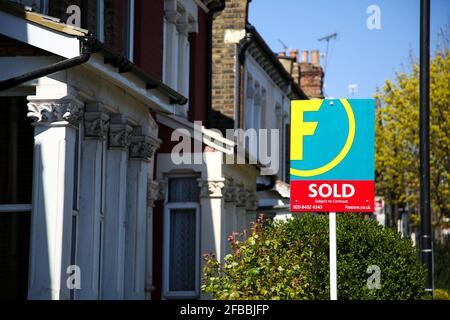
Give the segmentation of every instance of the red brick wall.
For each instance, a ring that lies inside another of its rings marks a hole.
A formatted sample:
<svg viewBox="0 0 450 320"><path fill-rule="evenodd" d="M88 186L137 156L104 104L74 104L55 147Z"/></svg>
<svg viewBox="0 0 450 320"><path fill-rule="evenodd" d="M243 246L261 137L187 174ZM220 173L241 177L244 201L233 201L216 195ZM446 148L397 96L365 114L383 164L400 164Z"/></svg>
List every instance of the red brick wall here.
<svg viewBox="0 0 450 320"><path fill-rule="evenodd" d="M150 1L146 0L135 0L135 45L134 62L145 71L151 75L161 80L162 79L163 53L163 40L164 0L154 0Z"/></svg>
<svg viewBox="0 0 450 320"><path fill-rule="evenodd" d="M105 32L105 45L109 48L119 53L123 53L124 46L123 45L124 40L123 36L123 32L124 28L123 23L124 20L123 13L125 9L125 0L105 0L104 4L105 14L104 12Z"/></svg>
<svg viewBox="0 0 450 320"><path fill-rule="evenodd" d="M207 43L207 15L201 8L198 12L198 33L192 33L189 38L190 44L190 74L189 107L188 117L190 121L198 120L203 122L206 127L207 115L207 92L208 88L207 84L208 78Z"/></svg>

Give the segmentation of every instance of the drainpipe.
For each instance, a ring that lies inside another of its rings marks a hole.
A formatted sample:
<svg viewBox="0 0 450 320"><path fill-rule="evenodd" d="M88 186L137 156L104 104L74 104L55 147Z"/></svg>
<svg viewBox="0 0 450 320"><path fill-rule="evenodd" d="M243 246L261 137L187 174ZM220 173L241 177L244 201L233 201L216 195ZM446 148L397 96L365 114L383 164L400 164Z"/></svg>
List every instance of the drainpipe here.
<svg viewBox="0 0 450 320"><path fill-rule="evenodd" d="M0 91L12 88L20 85L28 81L32 80L52 74L57 72L77 66L84 63L88 61L91 55L92 51L92 37L88 37L82 39L81 49L82 53L81 55L55 63L33 71L5 80L0 82Z"/></svg>
<svg viewBox="0 0 450 320"><path fill-rule="evenodd" d="M213 23L214 15L219 12L225 9L225 0L221 0L219 4L210 8L208 14L207 40L207 65L208 70L207 93L207 119L206 128L210 128L211 123L211 119L210 119L212 111L212 47Z"/></svg>
<svg viewBox="0 0 450 320"><path fill-rule="evenodd" d="M238 125L234 124L239 128L244 128L245 100L245 85L244 81L245 77L245 55L248 48L252 40L252 33L247 32L245 37L241 45L237 44L236 47L237 56L236 67L236 82L239 88L239 92L238 99L235 99L235 106L236 118L238 121Z"/></svg>

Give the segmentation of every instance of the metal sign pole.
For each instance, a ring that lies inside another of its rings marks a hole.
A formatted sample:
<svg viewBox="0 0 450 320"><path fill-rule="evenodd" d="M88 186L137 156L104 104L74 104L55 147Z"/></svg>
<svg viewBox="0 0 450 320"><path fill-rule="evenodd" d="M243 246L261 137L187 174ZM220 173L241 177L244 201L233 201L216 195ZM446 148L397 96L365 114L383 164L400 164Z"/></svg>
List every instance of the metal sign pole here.
<svg viewBox="0 0 450 320"><path fill-rule="evenodd" d="M336 212L329 212L329 245L330 267L330 300L337 300L337 274L336 243Z"/></svg>

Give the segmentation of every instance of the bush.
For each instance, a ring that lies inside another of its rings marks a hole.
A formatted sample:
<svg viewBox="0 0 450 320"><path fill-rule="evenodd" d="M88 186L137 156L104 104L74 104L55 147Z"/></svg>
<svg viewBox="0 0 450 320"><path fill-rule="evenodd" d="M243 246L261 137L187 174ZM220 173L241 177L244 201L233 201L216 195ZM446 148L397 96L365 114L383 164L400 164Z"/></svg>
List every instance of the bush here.
<svg viewBox="0 0 450 320"><path fill-rule="evenodd" d="M435 264L434 268L435 286L438 288L443 288L450 292L450 241L446 239L446 241L442 243L438 242L435 242L434 247L434 264Z"/></svg>
<svg viewBox="0 0 450 320"><path fill-rule="evenodd" d="M433 299L438 300L450 300L450 295L448 291L444 289L435 289L434 291L434 295Z"/></svg>
<svg viewBox="0 0 450 320"><path fill-rule="evenodd" d="M212 295L215 299L329 299L329 267L328 216L301 215L282 223L264 222L261 216L254 224L248 238L240 240L239 235L234 234L229 238L233 254L226 256L222 266L212 254L205 255L205 263L202 290ZM348 214L338 214L337 226L338 292L338 299L420 299L424 292L424 269L417 259L417 252L409 240L402 239L396 232L379 226L376 222ZM370 265L377 265L381 271L381 289L368 289L367 282L369 275L366 271Z"/></svg>

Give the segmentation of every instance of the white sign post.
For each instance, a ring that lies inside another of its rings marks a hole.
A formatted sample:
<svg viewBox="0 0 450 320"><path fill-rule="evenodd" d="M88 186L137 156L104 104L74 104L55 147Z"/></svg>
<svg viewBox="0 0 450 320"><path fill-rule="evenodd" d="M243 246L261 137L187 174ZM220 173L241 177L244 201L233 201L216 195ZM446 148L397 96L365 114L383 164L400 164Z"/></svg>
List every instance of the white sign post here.
<svg viewBox="0 0 450 320"><path fill-rule="evenodd" d="M330 300L337 300L337 265L336 250L337 252L336 245L336 212L329 212L329 245L330 267Z"/></svg>

